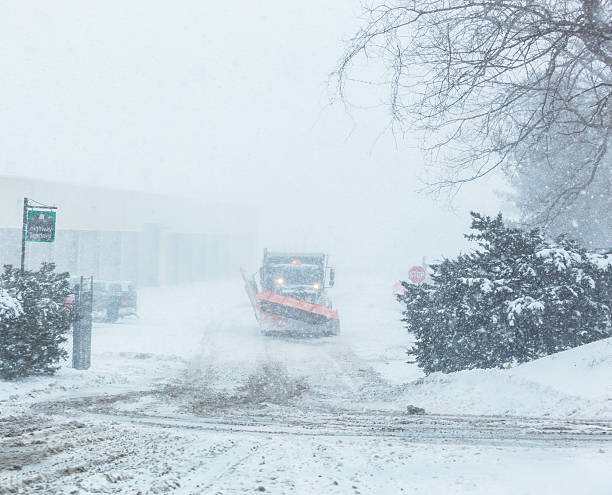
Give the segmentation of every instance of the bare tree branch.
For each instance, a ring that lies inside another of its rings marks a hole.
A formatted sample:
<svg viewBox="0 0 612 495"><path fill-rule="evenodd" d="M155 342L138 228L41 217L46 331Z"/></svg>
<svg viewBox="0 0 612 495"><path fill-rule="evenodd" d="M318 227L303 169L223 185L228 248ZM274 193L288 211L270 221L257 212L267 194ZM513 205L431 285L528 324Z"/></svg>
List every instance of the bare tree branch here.
<svg viewBox="0 0 612 495"><path fill-rule="evenodd" d="M523 159L532 147L552 147L551 137L569 143L573 150L583 150L586 154L581 161L568 164L567 184L559 182L541 202L546 205L537 222L550 222L572 203L600 177L611 180L601 169L609 170L607 152L612 128L612 6L610 0L401 0L390 0L365 9L364 27L350 40L335 73L338 93L344 99L351 74L358 71L358 60L376 58L383 61L389 72L385 80L389 90L389 104L393 118L402 128L420 131L424 138L423 149L428 152L430 168L436 174L428 182L430 191L454 191L463 184L500 169L510 176L525 171ZM537 152L542 161L549 166L551 157Z"/></svg>

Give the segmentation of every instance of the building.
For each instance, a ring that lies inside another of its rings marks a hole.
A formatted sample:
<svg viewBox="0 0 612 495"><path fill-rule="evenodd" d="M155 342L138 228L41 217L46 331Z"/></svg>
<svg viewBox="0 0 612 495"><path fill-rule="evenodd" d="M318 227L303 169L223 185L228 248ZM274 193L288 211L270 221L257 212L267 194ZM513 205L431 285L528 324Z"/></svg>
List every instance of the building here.
<svg viewBox="0 0 612 495"><path fill-rule="evenodd" d="M252 207L208 202L203 199L184 198L130 191L52 182L26 178L0 176L0 264L20 265L23 201L25 197L47 205L57 206L56 239L54 243L26 242L26 268L34 269L43 261L55 261L58 270L105 280L131 280L142 286L185 283L237 276L240 265L249 266L255 264L257 239L256 213Z"/></svg>

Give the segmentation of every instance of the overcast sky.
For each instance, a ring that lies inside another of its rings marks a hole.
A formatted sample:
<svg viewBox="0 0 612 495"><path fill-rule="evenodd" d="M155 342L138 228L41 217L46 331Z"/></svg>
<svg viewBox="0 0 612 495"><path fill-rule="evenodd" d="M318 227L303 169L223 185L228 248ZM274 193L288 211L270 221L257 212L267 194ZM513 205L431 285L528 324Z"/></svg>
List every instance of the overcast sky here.
<svg viewBox="0 0 612 495"><path fill-rule="evenodd" d="M499 208L490 184L470 188L456 199L454 213L445 208L442 202L416 194L423 162L411 135L397 142L386 130L390 116L376 94L352 94L352 103L369 108L348 110L343 104L329 105L333 91L327 79L342 53L343 43L358 26L359 0L292 2L273 0L262 2L143 1L115 2L20 2L0 1L0 90L0 173L202 197L210 200L239 201L261 208L261 242L272 247L303 249L331 249L336 258L376 260L402 268L427 256L453 255L464 244L460 236L467 228L469 208L492 213Z"/></svg>

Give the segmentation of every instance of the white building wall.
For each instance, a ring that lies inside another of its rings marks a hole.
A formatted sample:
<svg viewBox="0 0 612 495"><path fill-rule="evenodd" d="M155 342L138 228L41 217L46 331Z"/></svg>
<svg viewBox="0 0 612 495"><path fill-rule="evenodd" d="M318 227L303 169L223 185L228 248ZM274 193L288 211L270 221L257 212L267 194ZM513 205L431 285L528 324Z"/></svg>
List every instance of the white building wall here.
<svg viewBox="0 0 612 495"><path fill-rule="evenodd" d="M237 276L240 265L249 267L257 262L255 212L250 208L232 205L209 204L197 200L47 182L0 176L0 264L20 265L23 196L57 206L56 242L52 243L27 243L26 267L36 269L42 261L54 261L60 271L67 271L76 276L93 276L98 279L115 280L132 280L143 286L164 283L183 283Z"/></svg>

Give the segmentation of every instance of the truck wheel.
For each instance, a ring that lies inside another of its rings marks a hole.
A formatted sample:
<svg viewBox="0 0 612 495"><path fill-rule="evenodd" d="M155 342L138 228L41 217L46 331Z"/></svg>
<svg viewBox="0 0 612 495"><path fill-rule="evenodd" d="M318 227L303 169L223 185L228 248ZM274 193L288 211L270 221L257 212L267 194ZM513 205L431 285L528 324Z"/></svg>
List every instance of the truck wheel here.
<svg viewBox="0 0 612 495"><path fill-rule="evenodd" d="M339 324L335 324L331 323L333 324L328 324L327 328L324 334L326 336L336 336L340 334L340 328Z"/></svg>

